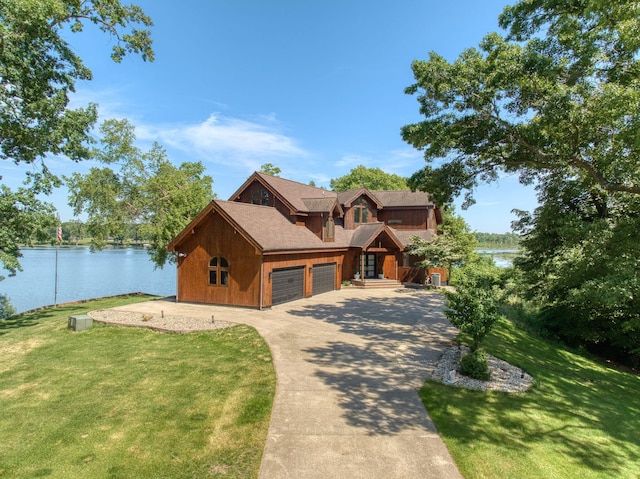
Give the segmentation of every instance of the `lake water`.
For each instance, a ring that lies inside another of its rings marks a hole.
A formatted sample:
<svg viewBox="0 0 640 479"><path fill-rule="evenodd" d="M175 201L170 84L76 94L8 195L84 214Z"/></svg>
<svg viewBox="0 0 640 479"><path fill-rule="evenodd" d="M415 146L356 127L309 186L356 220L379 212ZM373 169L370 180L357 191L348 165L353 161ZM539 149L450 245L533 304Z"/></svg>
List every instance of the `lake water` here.
<svg viewBox="0 0 640 479"><path fill-rule="evenodd" d="M505 249L478 249L477 252L481 254L484 254L492 256L495 263L498 267L505 268L509 267L513 265L513 257L519 254L521 250Z"/></svg>
<svg viewBox="0 0 640 479"><path fill-rule="evenodd" d="M60 248L58 254L58 283L57 304L61 303L93 298L136 292L141 292L165 296L174 295L176 288L176 265L168 264L162 269L155 269L146 250L128 248L108 249L93 253L86 246L77 248ZM19 313L46 305L54 305L55 281L55 248L27 248L22 251L23 256L20 261L24 271L20 272L14 277L8 277L6 270L0 270L0 274L6 278L0 282L0 293L8 296L11 303Z"/></svg>

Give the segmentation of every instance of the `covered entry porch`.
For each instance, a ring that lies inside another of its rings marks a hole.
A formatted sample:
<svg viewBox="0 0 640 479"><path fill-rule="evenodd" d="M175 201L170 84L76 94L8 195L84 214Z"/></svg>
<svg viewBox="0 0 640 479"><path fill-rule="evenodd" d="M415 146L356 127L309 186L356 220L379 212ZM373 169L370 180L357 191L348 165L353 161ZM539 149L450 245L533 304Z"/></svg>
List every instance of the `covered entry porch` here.
<svg viewBox="0 0 640 479"><path fill-rule="evenodd" d="M354 240L348 256L352 263L347 271L353 271L352 276L345 278L355 286L362 287L396 287L400 285L399 268L401 264L404 246L387 226L381 223L363 225L359 227L354 236Z"/></svg>

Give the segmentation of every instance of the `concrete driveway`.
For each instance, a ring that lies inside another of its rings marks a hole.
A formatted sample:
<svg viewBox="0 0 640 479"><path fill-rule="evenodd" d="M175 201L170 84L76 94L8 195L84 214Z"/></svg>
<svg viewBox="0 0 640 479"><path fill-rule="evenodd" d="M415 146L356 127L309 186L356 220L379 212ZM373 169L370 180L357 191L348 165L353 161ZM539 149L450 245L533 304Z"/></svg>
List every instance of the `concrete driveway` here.
<svg viewBox="0 0 640 479"><path fill-rule="evenodd" d="M117 309L154 313L164 309L165 313L212 319L247 324L256 328L270 346L277 375L276 396L260 474L263 479L288 478L296 479L309 478L462 478L415 391L457 332L442 313L443 299L440 294L410 289L370 290L344 289L277 306L265 311L181 303L162 300L125 306Z"/></svg>

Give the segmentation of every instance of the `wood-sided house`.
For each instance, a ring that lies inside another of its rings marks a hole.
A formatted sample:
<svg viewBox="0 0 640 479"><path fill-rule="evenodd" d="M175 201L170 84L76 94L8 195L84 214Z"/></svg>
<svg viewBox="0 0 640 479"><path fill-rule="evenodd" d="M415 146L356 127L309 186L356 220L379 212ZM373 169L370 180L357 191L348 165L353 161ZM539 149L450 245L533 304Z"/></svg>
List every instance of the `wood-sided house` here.
<svg viewBox="0 0 640 479"><path fill-rule="evenodd" d="M214 200L168 245L168 249L177 255L177 301L208 303L262 308L340 288L343 280L354 281L356 275L360 276L359 284L381 277L398 282L420 281L418 269L413 267L414 259L404 253L412 235L418 235L428 240L434 237L442 220L440 211L423 192L399 191L372 191L362 188L339 193L256 172L226 201Z"/></svg>

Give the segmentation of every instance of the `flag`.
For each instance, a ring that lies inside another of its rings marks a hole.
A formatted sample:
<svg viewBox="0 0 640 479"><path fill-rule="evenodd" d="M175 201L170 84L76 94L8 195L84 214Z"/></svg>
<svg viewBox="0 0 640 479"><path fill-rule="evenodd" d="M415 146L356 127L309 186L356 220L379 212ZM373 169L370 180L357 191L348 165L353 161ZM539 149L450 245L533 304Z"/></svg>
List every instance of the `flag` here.
<svg viewBox="0 0 640 479"><path fill-rule="evenodd" d="M62 242L62 230L61 226L58 226L57 229L57 240L60 242Z"/></svg>

